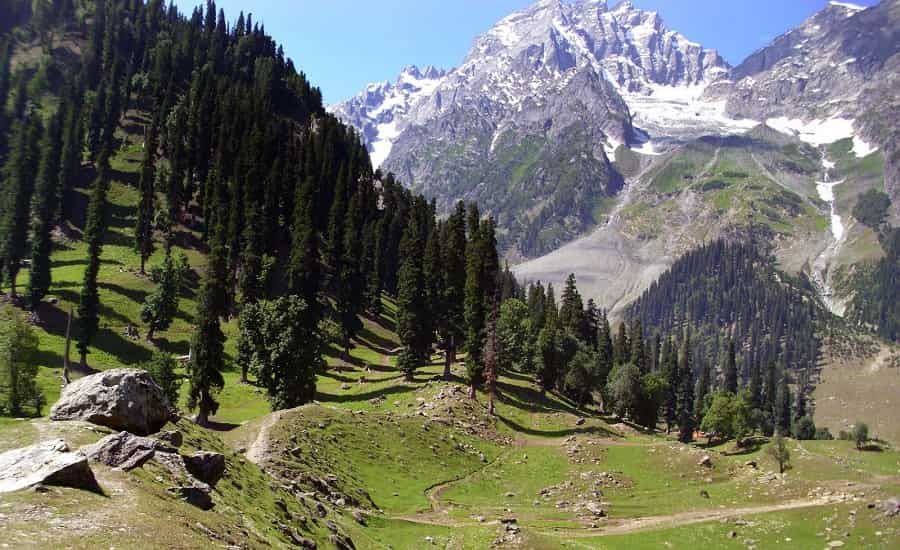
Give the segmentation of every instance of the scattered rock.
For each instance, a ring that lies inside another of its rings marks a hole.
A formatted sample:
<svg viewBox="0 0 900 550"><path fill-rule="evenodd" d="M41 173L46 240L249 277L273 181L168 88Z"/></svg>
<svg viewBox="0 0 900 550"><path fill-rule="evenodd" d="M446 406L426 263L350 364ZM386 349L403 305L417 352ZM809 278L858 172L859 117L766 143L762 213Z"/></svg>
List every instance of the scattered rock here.
<svg viewBox="0 0 900 550"><path fill-rule="evenodd" d="M210 495L210 487L198 484L189 486L179 486L168 489L177 495L186 502L194 506L203 510L209 510L213 508L214 504Z"/></svg>
<svg viewBox="0 0 900 550"><path fill-rule="evenodd" d="M705 490L701 490L700 493L699 493L702 498L706 498L709 499L710 497L709 493Z"/></svg>
<svg viewBox="0 0 900 550"><path fill-rule="evenodd" d="M171 416L171 407L165 393L152 379L145 370L121 368L108 370L81 378L65 386L59 400L53 407L50 414L51 420L82 420L119 430L123 430L139 435L148 435L159 431Z"/></svg>
<svg viewBox="0 0 900 550"><path fill-rule="evenodd" d="M90 459L108 466L128 471L141 466L154 456L157 449L163 447L161 443L155 439L133 435L128 432L123 431L105 437L94 444L86 447L78 451Z"/></svg>
<svg viewBox="0 0 900 550"><path fill-rule="evenodd" d="M699 465L706 467L712 467L713 463L711 457L708 455L704 455L701 459L699 463Z"/></svg>
<svg viewBox="0 0 900 550"><path fill-rule="evenodd" d="M221 453L205 451L198 451L189 456L183 457L184 463L187 470L193 475L200 480L213 486L221 479L225 472L226 464L225 456Z"/></svg>
<svg viewBox="0 0 900 550"><path fill-rule="evenodd" d="M330 534L329 541L334 545L337 550L355 550L355 547L352 541L348 537L337 534Z"/></svg>
<svg viewBox="0 0 900 550"><path fill-rule="evenodd" d="M63 439L55 439L18 449L11 450L0 454L0 493L16 491L39 484L66 486L100 492L100 488L88 463L88 458L81 454L71 452Z"/></svg>
<svg viewBox="0 0 900 550"><path fill-rule="evenodd" d="M728 538L737 538L737 533L734 531L730 531L727 535Z"/></svg>
<svg viewBox="0 0 900 550"><path fill-rule="evenodd" d="M366 519L364 515L359 511L358 510L354 510L351 514L354 520L361 525L365 526L366 524Z"/></svg>
<svg viewBox="0 0 900 550"><path fill-rule="evenodd" d="M181 432L176 430L166 430L155 435L155 438L167 445L174 448L179 448L183 443L183 436Z"/></svg>
<svg viewBox="0 0 900 550"><path fill-rule="evenodd" d="M826 546L829 548L837 548L842 547L846 544L843 541L835 540L828 542Z"/></svg>
<svg viewBox="0 0 900 550"><path fill-rule="evenodd" d="M745 462L743 466L748 467L755 469L757 469L758 465L756 461L752 460Z"/></svg>
<svg viewBox="0 0 900 550"><path fill-rule="evenodd" d="M882 511L885 517L894 517L900 514L900 498L896 497L892 497L878 504L878 508Z"/></svg>
<svg viewBox="0 0 900 550"><path fill-rule="evenodd" d="M580 426L584 425L585 421L585 419L581 417L580 417L576 420L575 424L578 426Z"/></svg>

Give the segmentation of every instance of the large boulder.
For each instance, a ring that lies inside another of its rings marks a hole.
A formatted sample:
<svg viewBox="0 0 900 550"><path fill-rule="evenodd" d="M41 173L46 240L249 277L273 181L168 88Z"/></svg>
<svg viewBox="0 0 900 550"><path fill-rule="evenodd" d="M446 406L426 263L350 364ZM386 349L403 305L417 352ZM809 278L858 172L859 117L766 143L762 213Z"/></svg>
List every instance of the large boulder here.
<svg viewBox="0 0 900 550"><path fill-rule="evenodd" d="M155 439L138 436L123 431L106 437L94 444L81 449L80 452L90 459L106 465L127 471L141 466L151 458L157 450L173 451Z"/></svg>
<svg viewBox="0 0 900 550"><path fill-rule="evenodd" d="M51 410L50 418L54 420L81 420L140 435L148 435L159 431L171 416L170 404L163 390L155 383L147 371L123 368L105 371L81 378L65 386L59 400Z"/></svg>
<svg viewBox="0 0 900 550"><path fill-rule="evenodd" d="M66 486L100 492L100 488L91 470L86 457L78 453L70 452L66 442L60 438L36 444L28 447L12 450L0 454L0 493L15 491L40 484Z"/></svg>
<svg viewBox="0 0 900 550"><path fill-rule="evenodd" d="M189 472L198 479L210 485L215 485L224 474L226 467L226 463L225 456L220 453L204 451L199 451L187 456L183 456L184 465Z"/></svg>

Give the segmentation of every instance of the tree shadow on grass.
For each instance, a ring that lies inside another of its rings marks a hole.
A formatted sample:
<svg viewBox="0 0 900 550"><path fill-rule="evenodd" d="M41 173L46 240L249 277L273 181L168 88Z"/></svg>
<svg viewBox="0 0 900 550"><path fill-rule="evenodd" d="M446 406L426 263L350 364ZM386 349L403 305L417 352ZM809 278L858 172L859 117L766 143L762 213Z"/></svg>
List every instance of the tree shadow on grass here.
<svg viewBox="0 0 900 550"><path fill-rule="evenodd" d="M390 355L395 344L389 340L376 334L368 328L365 327L358 332L356 339L370 348L374 351L383 355Z"/></svg>
<svg viewBox="0 0 900 550"><path fill-rule="evenodd" d="M220 432L227 432L237 428L241 425L239 424L223 422L220 422L209 420L207 428L210 430Z"/></svg>
<svg viewBox="0 0 900 550"><path fill-rule="evenodd" d="M501 399L513 406L531 413L542 412L564 412L575 415L586 414L575 407L563 401L558 402L550 400L547 396L532 388L524 387L498 381L497 386Z"/></svg>
<svg viewBox="0 0 900 550"><path fill-rule="evenodd" d="M149 361L152 357L152 351L131 340L125 338L115 331L110 328L104 328L99 331L94 344L96 348L109 354L114 357L123 364L137 364Z"/></svg>
<svg viewBox="0 0 900 550"><path fill-rule="evenodd" d="M352 394L338 395L317 391L316 396L316 400L323 402L336 403L347 403L367 401L374 398L387 398L387 396L397 394L412 393L416 389L412 386L389 386L374 391Z"/></svg>
<svg viewBox="0 0 900 550"><path fill-rule="evenodd" d="M582 435L586 434L595 435L601 435L604 437L620 437L620 434L601 426L585 426L556 430L542 430L526 427L510 419L498 414L497 419L508 427L516 432L534 436L555 438L558 437L567 437L573 435Z"/></svg>
<svg viewBox="0 0 900 550"><path fill-rule="evenodd" d="M124 287L120 285L112 283L101 282L97 284L99 287L119 294L127 298L136 303L141 304L145 301L150 292L143 290Z"/></svg>

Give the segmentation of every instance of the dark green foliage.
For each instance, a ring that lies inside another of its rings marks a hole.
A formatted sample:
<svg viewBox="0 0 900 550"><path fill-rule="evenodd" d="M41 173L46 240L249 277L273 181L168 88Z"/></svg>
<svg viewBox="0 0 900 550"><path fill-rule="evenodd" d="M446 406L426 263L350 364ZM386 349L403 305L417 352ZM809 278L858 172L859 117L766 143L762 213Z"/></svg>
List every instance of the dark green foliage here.
<svg viewBox="0 0 900 550"><path fill-rule="evenodd" d="M427 333L429 328L426 290L422 284L424 276L422 262L425 243L422 229L418 220L413 216L401 240L400 253L402 260L399 275L398 308L397 332L403 349L398 361L398 368L403 371L407 380L412 380L415 370L428 360L431 335Z"/></svg>
<svg viewBox="0 0 900 550"><path fill-rule="evenodd" d="M155 291L147 296L140 313L141 321L148 325L146 340L151 341L155 332L168 329L178 310L179 295L190 268L185 257L181 254L177 260L168 252L160 266L153 269L151 273L151 280L156 283L157 287Z"/></svg>
<svg viewBox="0 0 900 550"><path fill-rule="evenodd" d="M445 375L449 375L449 367L456 358L456 352L463 342L466 335L465 326L465 306L467 271L465 205L460 201L444 226L441 251L444 278L442 288L443 315L438 319L438 333L445 351Z"/></svg>
<svg viewBox="0 0 900 550"><path fill-rule="evenodd" d="M775 412L774 416L775 420L775 426L777 433L784 435L790 433L792 412L791 407L792 401L787 370L783 371L776 395Z"/></svg>
<svg viewBox="0 0 900 550"><path fill-rule="evenodd" d="M679 430L679 441L686 443L692 440L695 426L694 407L694 396L693 363L691 355L691 346L690 335L686 334L685 338L681 345L678 356L678 371L680 379L676 403L676 414Z"/></svg>
<svg viewBox="0 0 900 550"><path fill-rule="evenodd" d="M16 280L21 267L21 263L27 251L30 206L38 164L39 150L38 146L41 133L40 119L36 113L28 113L24 119L16 122L13 126L9 155L2 171L3 193L0 199L0 277L4 276L10 281L10 296L16 296Z"/></svg>
<svg viewBox="0 0 900 550"><path fill-rule="evenodd" d="M900 277L896 277L900 270L900 228L884 224L879 235L879 240L885 256L877 261L857 265L858 272L851 276L850 288L853 296L845 318L859 325L870 328L883 338L895 342L900 340Z"/></svg>
<svg viewBox="0 0 900 550"><path fill-rule="evenodd" d="M724 369L724 380L723 387L724 391L736 395L738 391L738 374L735 356L735 347L733 339L728 338L726 345Z"/></svg>
<svg viewBox="0 0 900 550"><path fill-rule="evenodd" d="M820 306L815 291L805 279L797 279L777 270L773 258L763 255L755 246L718 240L687 253L676 261L625 313L631 319L641 319L644 329L671 335L687 325L691 328L695 374L699 374L703 388L708 388L713 380L700 372L711 363L706 350L724 349L722 327L729 327L729 337L736 351L735 365L767 364L771 361L781 361L800 371L813 369L818 362L820 341L817 331L820 322L826 321L830 317ZM729 388L739 378L736 369L726 375Z"/></svg>
<svg viewBox="0 0 900 550"><path fill-rule="evenodd" d="M562 329L572 334L580 336L584 333L584 305L581 296L577 289L575 275L571 273L567 278L561 297L561 302L559 310L559 322Z"/></svg>
<svg viewBox="0 0 900 550"><path fill-rule="evenodd" d="M215 400L215 394L225 385L222 375L225 365L224 343L225 338L220 325L220 318L227 313L227 267L224 248L219 237L215 237L208 258L208 264L199 295L197 323L192 343L191 360L188 365L189 388L187 405L190 410L197 409L197 422L201 425L208 424L209 415L217 412L219 403Z"/></svg>
<svg viewBox="0 0 900 550"><path fill-rule="evenodd" d="M170 354L161 352L155 352L149 362L144 363L141 367L148 372L156 383L162 388L172 407L177 406L179 395L179 390L182 383L182 377L177 374L178 363L175 357Z"/></svg>
<svg viewBox="0 0 900 550"><path fill-rule="evenodd" d="M884 222L891 203L890 198L886 193L876 189L870 189L865 192L860 194L852 211L852 216L865 225L877 231Z"/></svg>
<svg viewBox="0 0 900 550"><path fill-rule="evenodd" d="M83 236L88 248L87 266L84 275L77 312L78 324L78 337L77 348L80 354L82 366L86 365L90 345L99 327L99 307L98 276L101 263L102 242L107 226L107 195L109 187L109 168L104 157L98 164L98 174L92 186Z"/></svg>
<svg viewBox="0 0 900 550"><path fill-rule="evenodd" d="M855 443L857 449L860 449L864 443L868 442L869 438L869 429L867 424L860 422L856 422L851 433L852 439Z"/></svg>
<svg viewBox="0 0 900 550"><path fill-rule="evenodd" d="M306 314L304 301L296 296L288 296L270 300L265 300L244 305L239 320L240 329L239 360L242 366L247 365L256 376L259 383L267 392L273 410L295 407L311 401L315 397L316 375L326 367L322 358L322 343L316 332L305 325Z"/></svg>
<svg viewBox="0 0 900 550"><path fill-rule="evenodd" d="M615 366L609 375L606 391L612 410L620 417L636 420L643 400L643 391L641 373L637 366L630 363Z"/></svg>
<svg viewBox="0 0 900 550"><path fill-rule="evenodd" d="M60 116L57 114L51 118L41 144L40 160L31 207L32 241L30 274L28 286L29 304L35 309L49 290L51 282L50 255L52 247L51 232L57 207L57 193L56 186L59 167L61 136Z"/></svg>
<svg viewBox="0 0 900 550"><path fill-rule="evenodd" d="M799 440L808 440L817 439L817 429L812 418L808 416L803 416L794 422L791 431L794 437Z"/></svg>
<svg viewBox="0 0 900 550"><path fill-rule="evenodd" d="M145 142L139 182L140 197L137 210L137 218L134 232L135 242L135 249L140 257L140 273L145 273L145 262L154 251L153 234L153 223L156 207L154 183L156 174L155 169L156 136L157 131L154 123L149 128Z"/></svg>
<svg viewBox="0 0 900 550"><path fill-rule="evenodd" d="M36 386L38 341L30 323L13 307L6 305L0 305L0 411L13 416L21 416L24 404L33 404L37 415L41 415L42 395Z"/></svg>
<svg viewBox="0 0 900 550"><path fill-rule="evenodd" d="M533 347L531 321L527 305L517 298L509 298L501 303L497 326L497 331L499 343L499 363L501 368L513 370L519 372L529 373L533 371Z"/></svg>
<svg viewBox="0 0 900 550"><path fill-rule="evenodd" d="M766 451L779 465L779 473L783 474L790 462L790 453L785 440L781 435L777 435L773 438L772 442Z"/></svg>

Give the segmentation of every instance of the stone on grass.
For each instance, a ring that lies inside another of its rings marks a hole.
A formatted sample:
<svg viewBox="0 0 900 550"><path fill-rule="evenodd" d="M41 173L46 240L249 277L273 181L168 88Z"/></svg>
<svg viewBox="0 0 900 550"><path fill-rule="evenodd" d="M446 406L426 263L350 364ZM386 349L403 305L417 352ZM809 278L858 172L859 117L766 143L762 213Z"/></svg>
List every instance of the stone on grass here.
<svg viewBox="0 0 900 550"><path fill-rule="evenodd" d="M63 439L54 439L23 448L11 450L0 454L0 493L11 492L38 485L54 485L84 489L97 492L101 491L85 456L71 452Z"/></svg>
<svg viewBox="0 0 900 550"><path fill-rule="evenodd" d="M225 456L221 453L206 451L197 451L191 455L183 457L184 463L187 470L198 479L213 486L221 479L225 472L226 464Z"/></svg>
<svg viewBox="0 0 900 550"><path fill-rule="evenodd" d="M92 460L108 466L128 471L141 466L154 456L155 450L165 447L156 439L138 436L124 431L119 433L108 435L94 444L83 448L79 452Z"/></svg>
<svg viewBox="0 0 900 550"><path fill-rule="evenodd" d="M53 407L50 414L51 420L81 420L119 430L123 430L139 435L149 435L160 430L171 417L171 406L164 392L153 380L148 372L138 369L121 368L108 370L81 378L65 386L59 400Z"/></svg>

